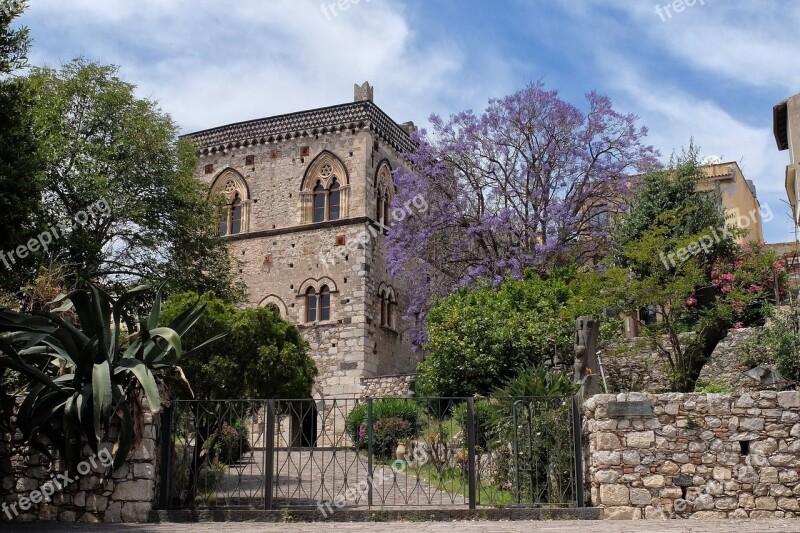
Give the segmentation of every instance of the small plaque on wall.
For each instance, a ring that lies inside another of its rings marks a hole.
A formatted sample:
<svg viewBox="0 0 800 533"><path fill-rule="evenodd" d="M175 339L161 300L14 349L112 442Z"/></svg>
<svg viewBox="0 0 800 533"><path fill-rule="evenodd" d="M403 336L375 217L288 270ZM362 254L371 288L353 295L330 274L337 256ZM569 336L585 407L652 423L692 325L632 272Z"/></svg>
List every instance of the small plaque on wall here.
<svg viewBox="0 0 800 533"><path fill-rule="evenodd" d="M626 417L649 416L653 415L652 405L647 401L630 401L624 402L617 401L608 403L607 412L609 417Z"/></svg>

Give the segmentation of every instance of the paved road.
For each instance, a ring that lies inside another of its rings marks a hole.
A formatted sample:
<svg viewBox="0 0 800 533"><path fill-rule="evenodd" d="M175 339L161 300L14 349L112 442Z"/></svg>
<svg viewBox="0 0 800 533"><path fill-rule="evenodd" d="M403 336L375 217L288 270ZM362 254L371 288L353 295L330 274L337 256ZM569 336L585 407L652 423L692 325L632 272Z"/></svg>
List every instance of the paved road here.
<svg viewBox="0 0 800 533"><path fill-rule="evenodd" d="M578 522L574 521L498 522L461 522L415 523L406 522L353 524L349 523L298 524L229 523L112 525L60 525L56 524L0 525L0 533L20 532L68 533L85 531L91 533L273 533L281 532L300 533L467 533L520 533L524 532L571 533L582 531L593 533L723 533L797 533L800 529L800 519L743 521L738 520L718 521L629 521L625 522L605 521Z"/></svg>

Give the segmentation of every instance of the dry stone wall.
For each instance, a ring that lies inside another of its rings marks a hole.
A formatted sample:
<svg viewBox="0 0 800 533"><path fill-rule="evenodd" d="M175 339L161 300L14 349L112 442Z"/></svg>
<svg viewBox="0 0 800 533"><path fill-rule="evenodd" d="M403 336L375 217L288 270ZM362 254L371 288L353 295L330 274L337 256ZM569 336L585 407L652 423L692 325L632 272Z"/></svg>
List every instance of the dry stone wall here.
<svg viewBox="0 0 800 533"><path fill-rule="evenodd" d="M584 404L584 434L586 477L592 505L603 508L605 517L614 519L665 518L751 518L800 517L800 392L761 391L732 394L665 394L625 393L617 395L597 395ZM645 413L649 404L653 414L623 415L619 413Z"/></svg>
<svg viewBox="0 0 800 533"><path fill-rule="evenodd" d="M372 378L361 378L362 392L362 398L373 397L373 398L392 397L414 397L413 387L418 374L409 374L405 375L383 376Z"/></svg>
<svg viewBox="0 0 800 533"><path fill-rule="evenodd" d="M104 475L111 460L112 443L104 443L96 456L86 447L77 475L67 473L65 463L60 459L50 460L47 456L15 439L13 433L4 433L0 449L0 465L2 480L0 522L28 522L47 521L95 523L146 522L150 511L156 507L159 478L159 417L145 412L142 438L138 446L125 464L106 480ZM44 493L53 490L48 502L44 498Z"/></svg>
<svg viewBox="0 0 800 533"><path fill-rule="evenodd" d="M758 381L748 377L744 373L752 368L753 364L748 364L746 360L745 347L747 341L764 329L759 327L729 330L727 335L715 348L707 363L703 367L698 378L698 384L715 384L729 390L739 391L756 389L761 386ZM774 359L768 353L768 348L760 345L766 359Z"/></svg>
<svg viewBox="0 0 800 533"><path fill-rule="evenodd" d="M610 392L643 391L653 393L670 392L669 369L666 359L652 344L651 339L643 337L605 343L599 350ZM753 367L746 362L745 346L747 341L764 328L759 327L728 330L725 338L718 343L700 373L697 382L699 386L713 384L730 391L754 390L760 387L760 382L746 376L744 372ZM680 336L685 345L694 334L685 333Z"/></svg>

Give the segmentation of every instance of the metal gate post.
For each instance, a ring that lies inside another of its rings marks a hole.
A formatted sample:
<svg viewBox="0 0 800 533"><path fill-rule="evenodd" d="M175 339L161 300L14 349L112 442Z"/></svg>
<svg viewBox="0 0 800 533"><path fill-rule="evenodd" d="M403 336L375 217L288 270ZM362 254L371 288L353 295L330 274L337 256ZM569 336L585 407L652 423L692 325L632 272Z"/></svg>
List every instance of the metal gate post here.
<svg viewBox="0 0 800 533"><path fill-rule="evenodd" d="M468 457L468 469L469 477L468 481L469 485L468 489L469 505L469 509L473 510L476 509L477 492L476 451L475 427L474 404L474 399L471 397L467 399L467 435Z"/></svg>
<svg viewBox="0 0 800 533"><path fill-rule="evenodd" d="M169 503L171 462L172 440L172 417L173 405L164 408L161 417L161 441L160 462L159 466L160 470L160 479L159 508L166 511Z"/></svg>
<svg viewBox="0 0 800 533"><path fill-rule="evenodd" d="M266 433L264 470L265 510L273 510L273 487L275 442L275 425L276 421L275 404L275 400L272 399L267 401L266 410Z"/></svg>
<svg viewBox="0 0 800 533"><path fill-rule="evenodd" d="M518 441L519 435L517 415L517 401L512 399L511 398L512 422L513 433L512 450L514 465L514 503L518 506L520 503L521 488L520 484L519 445Z"/></svg>
<svg viewBox="0 0 800 533"><path fill-rule="evenodd" d="M581 413L579 395L575 395L572 399L572 420L574 444L575 485L576 505L580 508L585 507L583 458L582 437L582 428Z"/></svg>
<svg viewBox="0 0 800 533"><path fill-rule="evenodd" d="M371 397L367 399L367 441L368 463L368 474L367 478L368 488L368 507L371 508L373 504L373 424L373 400Z"/></svg>

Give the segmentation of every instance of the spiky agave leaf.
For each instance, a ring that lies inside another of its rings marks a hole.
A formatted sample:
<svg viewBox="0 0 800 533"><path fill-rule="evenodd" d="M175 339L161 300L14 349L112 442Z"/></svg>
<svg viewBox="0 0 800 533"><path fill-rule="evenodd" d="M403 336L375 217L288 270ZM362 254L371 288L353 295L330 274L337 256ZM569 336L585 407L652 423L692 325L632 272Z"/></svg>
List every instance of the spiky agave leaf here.
<svg viewBox="0 0 800 533"><path fill-rule="evenodd" d="M39 435L44 435L62 452L72 473L77 466L84 441L96 452L106 430L116 423L121 433L114 452L114 469L119 468L136 444L136 427L141 427L143 415L137 395L143 394L154 413L162 408L158 382L178 374L181 379L174 382L185 384L191 395L191 388L176 363L183 353L181 338L202 314L204 306L192 305L166 328L158 328L161 303L160 290L148 319L140 321L126 310L128 305L147 290L147 286L139 286L115 300L99 287L89 285L89 290L79 289L59 297L53 302L62 306L50 312L19 313L0 308L0 366L15 369L34 383L19 409L19 427L32 446ZM57 313L74 309L80 321L79 327L63 319ZM130 336L127 341L120 341L122 324L127 325ZM139 323L138 332L132 328Z"/></svg>

